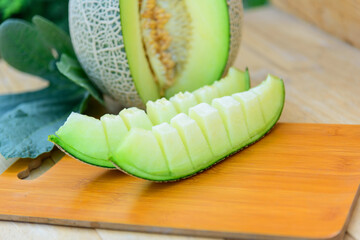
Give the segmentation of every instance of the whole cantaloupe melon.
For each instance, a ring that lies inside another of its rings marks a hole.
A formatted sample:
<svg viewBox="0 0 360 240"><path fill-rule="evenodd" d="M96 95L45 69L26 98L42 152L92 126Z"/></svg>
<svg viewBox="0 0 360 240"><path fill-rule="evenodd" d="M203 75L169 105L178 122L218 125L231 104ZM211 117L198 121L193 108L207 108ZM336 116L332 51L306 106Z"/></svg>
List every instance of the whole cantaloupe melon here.
<svg viewBox="0 0 360 240"><path fill-rule="evenodd" d="M164 96L169 97L181 91L191 91L220 79L232 64L237 54L241 38L242 5L241 0L93 0L70 0L69 7L69 14L70 32L74 48L79 61L89 77L99 88L105 94L120 102L124 107L136 106L141 108L149 100L154 100Z"/></svg>

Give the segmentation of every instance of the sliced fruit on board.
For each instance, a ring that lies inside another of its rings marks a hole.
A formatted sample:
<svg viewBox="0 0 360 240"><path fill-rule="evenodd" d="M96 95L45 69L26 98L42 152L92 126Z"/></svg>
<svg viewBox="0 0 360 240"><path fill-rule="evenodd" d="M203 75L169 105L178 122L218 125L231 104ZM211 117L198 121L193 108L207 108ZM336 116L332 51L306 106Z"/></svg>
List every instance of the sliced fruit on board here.
<svg viewBox="0 0 360 240"><path fill-rule="evenodd" d="M113 115L107 114L101 117L100 121L94 118L74 113L68 119L64 125L57 131L55 135L50 136L49 140L55 143L60 148L75 158L88 164L108 168L114 168L113 164L109 161L109 154L115 151L120 144L124 139L130 129L135 128L139 128L151 130L152 126L165 122L169 122L179 112L183 111L187 113L189 108L197 104L195 97L192 93L187 92L183 94L180 93L176 95L169 101L165 99L161 99L155 102L151 102L147 104L148 108L148 115L142 110L134 107L122 110L118 115ZM227 77L216 82L217 89L224 89L228 93L232 93L246 90L250 87L250 82L248 70L244 72L231 68ZM103 149L104 145L97 144L97 141L102 141L104 134L97 135L102 123L108 150ZM91 151L87 151L84 144L90 141L89 147L91 147ZM96 148L102 146L102 151L97 152ZM77 140L80 144L78 149L76 145ZM85 134L81 134L84 130Z"/></svg>
<svg viewBox="0 0 360 240"><path fill-rule="evenodd" d="M175 149L170 150L154 140L158 130L154 126L152 130L140 130L136 129L130 130L129 137L126 137L119 147L110 157L116 166L127 173L134 176L154 181L173 181L191 176L207 168L224 159L224 158L258 140L271 130L276 123L280 116L283 108L285 96L284 86L282 80L270 75L267 79L258 87L243 93L234 94L231 98L238 102L238 104L227 97L213 100L213 106L203 103L197 105L189 110L190 117L182 113L176 116L171 120L171 124L178 132L186 149L192 165L185 169L171 168L168 159L172 159L175 153ZM245 132L247 138L237 138L233 135L227 133L232 131L237 132ZM270 108L272 113L267 114L265 119L264 108ZM154 169L149 169L150 164L156 166ZM162 158L158 153L163 152ZM226 108L219 111L218 108ZM246 127L248 132L243 131ZM244 120L239 122L238 118ZM157 154L152 154L154 150ZM167 129L171 129L168 125Z"/></svg>
<svg viewBox="0 0 360 240"><path fill-rule="evenodd" d="M179 93L174 96L168 100L164 98L158 100L154 102L149 100L146 105L146 110L149 117L154 125L159 124L163 122L170 122L171 118L175 116L178 113L186 113L187 115L189 109L199 103L205 102L210 104L213 99L224 96L239 92L247 91L250 87L250 79L248 69L244 72L232 67L229 71L226 77L220 80L215 82L213 85L200 88L192 93L187 92L183 93Z"/></svg>
<svg viewBox="0 0 360 240"><path fill-rule="evenodd" d="M241 1L229 0L183 0L179 1L167 0L143 0L137 1L121 0L95 1L77 0L70 0L69 7L69 24L72 41L77 57L90 79L105 93L120 101L125 107L141 106L149 100L154 100L164 96L168 98L181 91L192 91L202 86L210 84L227 72L227 68L232 65L239 47L241 38L241 21L242 5Z"/></svg>
<svg viewBox="0 0 360 240"><path fill-rule="evenodd" d="M62 151L79 160L89 164L106 168L114 168L114 166L109 160L109 149L107 143L107 141L102 124L98 119L76 113L72 113L68 118L65 125L56 132L57 136L53 135L49 135L49 140L57 145Z"/></svg>

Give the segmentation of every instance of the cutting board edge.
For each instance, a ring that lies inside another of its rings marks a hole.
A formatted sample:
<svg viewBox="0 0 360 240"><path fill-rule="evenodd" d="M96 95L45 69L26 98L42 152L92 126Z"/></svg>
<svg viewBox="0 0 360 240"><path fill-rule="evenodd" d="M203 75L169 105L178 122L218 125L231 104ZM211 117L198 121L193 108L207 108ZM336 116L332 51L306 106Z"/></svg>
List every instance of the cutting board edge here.
<svg viewBox="0 0 360 240"><path fill-rule="evenodd" d="M340 240L344 237L360 195L360 185L359 185L350 208L344 224L340 230L327 238L312 238L288 236L265 235L252 233L228 232L201 230L196 230L177 228L157 227L153 226L125 224L106 222L95 222L79 220L34 217L28 216L0 214L0 220L21 222L28 223L50 224L52 225L76 227L87 228L95 228L113 230L148 233L184 236L200 237L221 238L231 239L262 240Z"/></svg>

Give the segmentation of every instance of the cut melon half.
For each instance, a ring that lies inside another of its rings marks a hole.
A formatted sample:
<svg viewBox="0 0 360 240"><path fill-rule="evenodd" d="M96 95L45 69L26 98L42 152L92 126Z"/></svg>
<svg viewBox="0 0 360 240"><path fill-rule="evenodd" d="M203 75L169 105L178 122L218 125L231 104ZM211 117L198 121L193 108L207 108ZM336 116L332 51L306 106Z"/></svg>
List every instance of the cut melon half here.
<svg viewBox="0 0 360 240"><path fill-rule="evenodd" d="M69 22L71 38L77 57L90 79L106 94L119 101L126 107L136 106L141 107L148 101L164 97L169 98L181 91L193 91L203 86L208 85L221 78L232 64L237 53L241 37L241 21L242 5L241 1L225 0L114 0L100 1L70 0L69 5Z"/></svg>

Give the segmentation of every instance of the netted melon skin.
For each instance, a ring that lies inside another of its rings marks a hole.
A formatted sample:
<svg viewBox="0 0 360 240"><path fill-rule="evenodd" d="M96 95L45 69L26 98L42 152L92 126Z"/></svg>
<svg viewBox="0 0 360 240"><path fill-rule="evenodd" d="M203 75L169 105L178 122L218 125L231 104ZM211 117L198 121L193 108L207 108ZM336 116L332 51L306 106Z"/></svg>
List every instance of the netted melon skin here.
<svg viewBox="0 0 360 240"><path fill-rule="evenodd" d="M134 107L144 108L144 104L137 92L130 71L125 50L120 19L120 15L119 0L69 0L69 23L71 39L77 56L80 63L92 82L98 86L101 91L119 102L123 107ZM230 25L230 44L228 61L224 70L224 76L232 65L237 55L241 40L242 13L243 13L242 1L238 0L227 0L229 9Z"/></svg>
<svg viewBox="0 0 360 240"><path fill-rule="evenodd" d="M130 72L122 35L122 30L120 20L120 15L119 0L109 0L105 1L97 0L70 0L69 5L69 20L71 39L77 56L80 63L92 82L98 86L102 92L110 96L121 103L125 107L137 106L138 107L143 107L143 103L137 92Z"/></svg>
<svg viewBox="0 0 360 240"><path fill-rule="evenodd" d="M230 45L228 61L223 74L226 75L229 69L233 64L237 56L240 47L242 36L242 30L243 12L243 8L242 1L240 0L227 0L229 10L230 28Z"/></svg>

